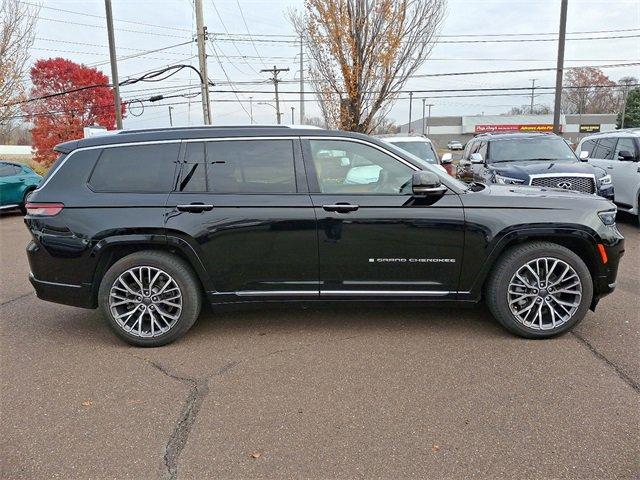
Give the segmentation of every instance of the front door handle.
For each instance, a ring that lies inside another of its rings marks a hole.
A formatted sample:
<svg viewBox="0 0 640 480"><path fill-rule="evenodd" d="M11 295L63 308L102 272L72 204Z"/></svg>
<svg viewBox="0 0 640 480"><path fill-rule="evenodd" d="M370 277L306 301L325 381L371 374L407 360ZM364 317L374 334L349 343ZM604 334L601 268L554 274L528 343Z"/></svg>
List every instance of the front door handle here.
<svg viewBox="0 0 640 480"><path fill-rule="evenodd" d="M210 204L206 204L197 202L194 202L190 204L177 205L176 207L178 211L194 213L199 213L212 210L214 206Z"/></svg>
<svg viewBox="0 0 640 480"><path fill-rule="evenodd" d="M358 210L359 205L350 204L342 203L337 204L323 205L322 207L325 211L330 212L347 213Z"/></svg>

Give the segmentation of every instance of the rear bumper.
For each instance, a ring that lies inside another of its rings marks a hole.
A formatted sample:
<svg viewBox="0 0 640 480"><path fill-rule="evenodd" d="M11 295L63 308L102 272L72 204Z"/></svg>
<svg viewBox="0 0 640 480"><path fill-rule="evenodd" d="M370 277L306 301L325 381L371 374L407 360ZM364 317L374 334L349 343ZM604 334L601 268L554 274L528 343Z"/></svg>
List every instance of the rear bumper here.
<svg viewBox="0 0 640 480"><path fill-rule="evenodd" d="M76 285L52 282L36 279L31 271L28 278L35 290L36 294L39 299L72 306L92 309L98 306L94 304L91 292L91 287L88 285Z"/></svg>

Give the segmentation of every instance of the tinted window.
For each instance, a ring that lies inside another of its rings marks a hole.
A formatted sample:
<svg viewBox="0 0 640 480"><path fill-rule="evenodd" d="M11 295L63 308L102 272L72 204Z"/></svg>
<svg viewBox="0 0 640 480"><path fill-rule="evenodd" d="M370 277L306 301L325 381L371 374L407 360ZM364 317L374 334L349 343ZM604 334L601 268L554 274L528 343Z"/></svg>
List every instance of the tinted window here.
<svg viewBox="0 0 640 480"><path fill-rule="evenodd" d="M564 160L576 160L576 156L571 149L563 139L555 136L542 136L538 137L513 139L495 140L491 142L491 147L490 162L526 161L524 160L535 161Z"/></svg>
<svg viewBox="0 0 640 480"><path fill-rule="evenodd" d="M438 162L437 158L432 146L429 142L417 141L409 142L396 141L392 142L392 144L397 146L411 153L422 160L427 162L431 164L437 164Z"/></svg>
<svg viewBox="0 0 640 480"><path fill-rule="evenodd" d="M586 151L589 153L589 157L591 157L596 145L596 140L588 140L584 142L583 142L581 146L581 151Z"/></svg>
<svg viewBox="0 0 640 480"><path fill-rule="evenodd" d="M179 143L128 146L105 148L101 153L89 182L93 190L107 192L169 192L172 188L173 177L179 149Z"/></svg>
<svg viewBox="0 0 640 480"><path fill-rule="evenodd" d="M591 156L596 159L613 159L613 155L617 141L617 138L603 138L598 141L597 145Z"/></svg>
<svg viewBox="0 0 640 480"><path fill-rule="evenodd" d="M310 140L313 163L316 171L321 193L384 194L407 194L411 192L411 179L414 170L392 157L373 147L356 142L327 140Z"/></svg>
<svg viewBox="0 0 640 480"><path fill-rule="evenodd" d="M613 158L617 160L621 151L626 151L630 153L635 156L636 152L635 151L635 147L634 142L632 138L619 138L618 141Z"/></svg>
<svg viewBox="0 0 640 480"><path fill-rule="evenodd" d="M181 175L177 190L187 192L203 192L207 190L206 181L206 172L204 143L187 143L184 162L181 166Z"/></svg>
<svg viewBox="0 0 640 480"><path fill-rule="evenodd" d="M487 158L487 152L488 142L481 142L480 146L477 151L477 153L478 153L482 156L483 160L486 160Z"/></svg>

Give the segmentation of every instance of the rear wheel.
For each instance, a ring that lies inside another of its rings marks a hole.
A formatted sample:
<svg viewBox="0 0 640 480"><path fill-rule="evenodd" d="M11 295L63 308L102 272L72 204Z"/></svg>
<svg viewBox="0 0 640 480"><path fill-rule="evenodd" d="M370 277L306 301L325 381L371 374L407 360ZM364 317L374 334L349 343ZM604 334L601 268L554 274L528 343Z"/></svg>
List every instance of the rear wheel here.
<svg viewBox="0 0 640 480"><path fill-rule="evenodd" d="M536 242L515 247L504 254L499 260L488 280L486 295L487 303L495 318L506 328L517 335L527 338L548 338L570 330L585 316L593 297L593 287L590 272L580 257L565 247L549 242Z"/></svg>
<svg viewBox="0 0 640 480"><path fill-rule="evenodd" d="M190 267L181 259L165 252L149 251L132 253L113 264L102 279L99 291L99 305L110 327L121 338L132 345L152 347L160 346L171 342L183 335L195 322L201 309L200 285Z"/></svg>

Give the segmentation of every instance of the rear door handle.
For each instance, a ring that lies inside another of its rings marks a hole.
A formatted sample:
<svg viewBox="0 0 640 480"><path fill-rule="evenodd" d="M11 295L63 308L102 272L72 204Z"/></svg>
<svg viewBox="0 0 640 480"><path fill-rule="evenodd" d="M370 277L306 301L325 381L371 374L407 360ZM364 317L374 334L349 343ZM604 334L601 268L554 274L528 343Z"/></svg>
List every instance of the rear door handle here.
<svg viewBox="0 0 640 480"><path fill-rule="evenodd" d="M206 204L194 202L194 203L189 204L177 205L176 207L178 211L194 213L199 213L212 210L214 206L210 204Z"/></svg>
<svg viewBox="0 0 640 480"><path fill-rule="evenodd" d="M345 204L340 203L338 204L323 205L322 207L325 211L330 212L347 213L358 210L359 205L348 204L344 203Z"/></svg>

